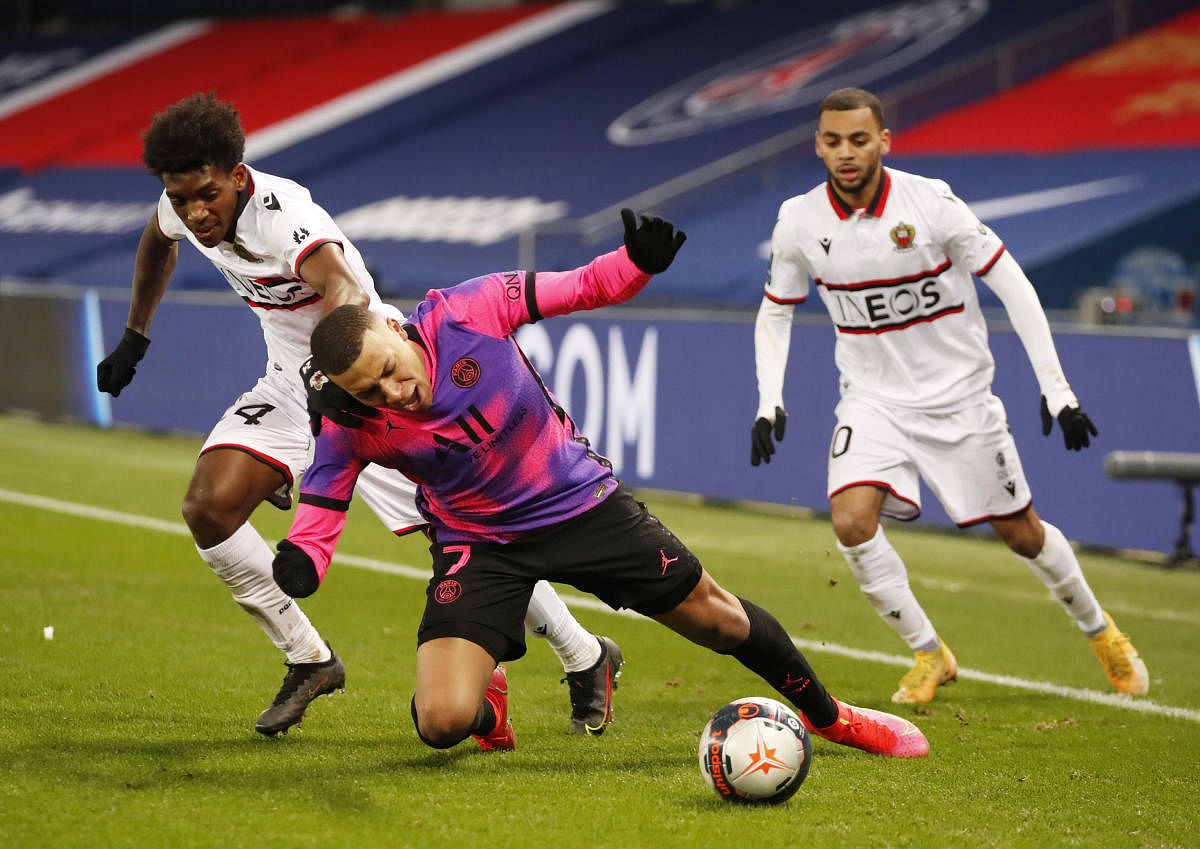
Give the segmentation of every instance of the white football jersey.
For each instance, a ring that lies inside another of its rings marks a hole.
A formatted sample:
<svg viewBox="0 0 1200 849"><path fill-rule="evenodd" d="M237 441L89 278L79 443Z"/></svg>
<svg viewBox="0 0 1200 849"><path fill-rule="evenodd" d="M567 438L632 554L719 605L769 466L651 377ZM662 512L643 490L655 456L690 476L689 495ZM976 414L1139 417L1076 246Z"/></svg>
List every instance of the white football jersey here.
<svg viewBox="0 0 1200 849"><path fill-rule="evenodd" d="M235 242L223 241L213 249L200 244L176 214L164 190L156 210L159 229L166 237L176 241L186 238L202 254L208 258L259 318L268 352L268 372L282 373L301 392L297 369L310 352L311 333L322 314L322 296L303 280L296 269L311 252L327 242L338 242L353 273L369 296L371 311L402 317L399 311L382 303L359 252L323 208L314 202L306 188L290 180L248 168L250 175L248 200L237 221Z"/></svg>
<svg viewBox="0 0 1200 849"><path fill-rule="evenodd" d="M985 274L1005 251L1002 243L943 182L885 167L879 190L865 210L851 210L826 182L782 204L772 238L772 262L765 292L768 299L786 305L806 300L811 276L836 328L835 360L840 373L842 392L852 391L893 405L930 410L958 408L989 389L995 368L972 274Z"/></svg>

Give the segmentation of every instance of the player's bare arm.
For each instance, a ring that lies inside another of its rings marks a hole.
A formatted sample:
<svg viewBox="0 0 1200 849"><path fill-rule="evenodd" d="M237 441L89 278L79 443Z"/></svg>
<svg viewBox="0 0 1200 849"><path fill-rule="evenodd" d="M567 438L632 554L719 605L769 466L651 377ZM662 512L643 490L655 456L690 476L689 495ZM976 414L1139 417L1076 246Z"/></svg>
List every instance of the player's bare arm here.
<svg viewBox="0 0 1200 849"><path fill-rule="evenodd" d="M360 284L347 263L341 246L334 242L328 242L320 246L305 258L298 270L301 277L323 296L323 314L344 304L367 306L370 297Z"/></svg>
<svg viewBox="0 0 1200 849"><path fill-rule="evenodd" d="M152 213L140 240L135 258L130 309L126 327L147 336L158 305L169 284L178 256L178 243L163 235L157 221L157 213Z"/></svg>
<svg viewBox="0 0 1200 849"><path fill-rule="evenodd" d="M141 238L135 259L130 309L126 329L119 343L112 353L97 365L97 388L117 398L122 389L130 383L149 345L148 332L158 305L169 283L178 255L177 244L161 233L155 212L149 220Z"/></svg>

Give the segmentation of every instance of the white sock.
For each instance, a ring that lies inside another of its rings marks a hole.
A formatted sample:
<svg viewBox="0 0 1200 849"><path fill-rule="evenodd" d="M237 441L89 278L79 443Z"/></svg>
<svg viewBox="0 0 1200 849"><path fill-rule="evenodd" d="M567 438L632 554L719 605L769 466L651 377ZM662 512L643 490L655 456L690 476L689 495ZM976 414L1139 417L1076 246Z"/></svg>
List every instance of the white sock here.
<svg viewBox="0 0 1200 849"><path fill-rule="evenodd" d="M939 643L935 629L911 591L903 561L887 539L880 524L873 538L859 545L847 547L838 542L838 546L865 596L874 609L913 651L935 649Z"/></svg>
<svg viewBox="0 0 1200 849"><path fill-rule="evenodd" d="M249 523L245 523L231 536L217 545L207 549L196 548L199 554L232 593L234 600L254 618L263 630L292 663L320 662L329 659L330 651L297 603L283 592L273 580L272 565L274 553L262 537Z"/></svg>
<svg viewBox="0 0 1200 849"><path fill-rule="evenodd" d="M543 580L536 582L524 620L527 631L546 640L560 660L566 672L582 671L591 668L599 661L601 652L598 640L577 621L549 583Z"/></svg>
<svg viewBox="0 0 1200 849"><path fill-rule="evenodd" d="M1074 620L1085 635L1092 636L1107 627L1101 607L1085 578L1076 556L1068 541L1058 528L1043 520L1042 524L1045 532L1045 542L1042 550L1034 559L1022 558L1050 591L1053 596Z"/></svg>

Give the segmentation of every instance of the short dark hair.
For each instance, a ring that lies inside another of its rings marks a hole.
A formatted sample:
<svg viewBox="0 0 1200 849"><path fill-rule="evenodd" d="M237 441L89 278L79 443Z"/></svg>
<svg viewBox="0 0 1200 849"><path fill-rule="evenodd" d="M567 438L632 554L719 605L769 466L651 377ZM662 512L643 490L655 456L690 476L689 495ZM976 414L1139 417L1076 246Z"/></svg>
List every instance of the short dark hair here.
<svg viewBox="0 0 1200 849"><path fill-rule="evenodd" d="M314 367L328 375L338 375L348 370L361 354L364 333L373 326L376 318L367 308L352 304L344 304L327 313L318 323L313 331L310 344Z"/></svg>
<svg viewBox="0 0 1200 849"><path fill-rule="evenodd" d="M212 92L194 94L184 98L155 115L150 126L143 134L143 161L150 172L157 177L167 173L188 173L210 165L228 174L241 162L244 154L245 136L236 110L231 104L218 100Z"/></svg>
<svg viewBox="0 0 1200 849"><path fill-rule="evenodd" d="M865 107L870 109L877 122L880 129L885 128L884 112L882 104L874 94L860 88L846 87L834 91L825 97L819 106L819 114L828 111L849 111Z"/></svg>

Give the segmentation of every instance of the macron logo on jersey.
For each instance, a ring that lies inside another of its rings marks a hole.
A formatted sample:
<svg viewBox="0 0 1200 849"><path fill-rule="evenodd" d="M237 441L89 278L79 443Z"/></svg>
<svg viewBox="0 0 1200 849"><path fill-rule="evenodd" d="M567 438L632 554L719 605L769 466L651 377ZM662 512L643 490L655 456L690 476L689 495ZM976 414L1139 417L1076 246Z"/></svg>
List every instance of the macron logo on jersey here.
<svg viewBox="0 0 1200 849"><path fill-rule="evenodd" d="M902 329L919 323L932 321L943 316L963 312L964 303L947 304L940 276L951 267L951 261L947 259L937 268L901 278L835 285L816 278L816 284L825 290L827 306L839 332L855 334L873 334Z"/></svg>

